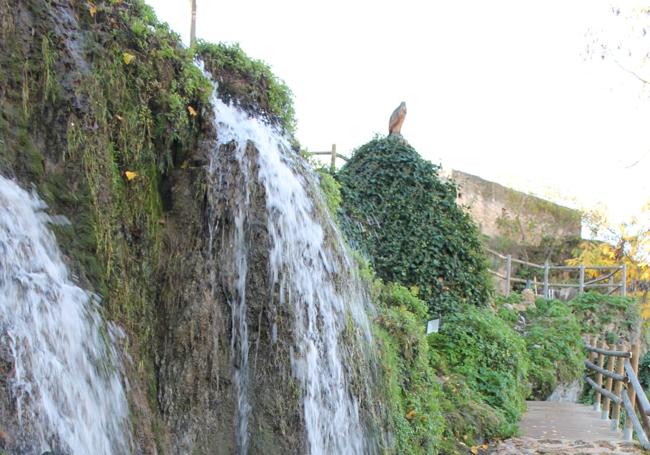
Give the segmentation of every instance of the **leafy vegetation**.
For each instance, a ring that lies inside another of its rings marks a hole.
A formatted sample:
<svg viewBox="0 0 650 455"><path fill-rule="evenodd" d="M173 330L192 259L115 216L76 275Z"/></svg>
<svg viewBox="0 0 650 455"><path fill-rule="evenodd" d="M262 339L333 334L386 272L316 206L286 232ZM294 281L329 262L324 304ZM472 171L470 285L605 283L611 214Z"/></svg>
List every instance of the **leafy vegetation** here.
<svg viewBox="0 0 650 455"><path fill-rule="evenodd" d="M650 317L650 306L648 306L648 293L650 289L650 265L648 261L648 254L650 243L650 230L648 226L634 219L617 227L610 226L605 215L596 210L585 214L585 223L591 231L592 238L600 240L583 241L575 248L573 258L566 262L570 265L585 264L603 266L615 266L626 265L627 287L627 293L640 299L643 315L646 319ZM585 274L589 278L596 278L602 272L588 269ZM616 274L616 284L620 283L620 274ZM649 204L642 210L647 213L650 208Z"/></svg>
<svg viewBox="0 0 650 455"><path fill-rule="evenodd" d="M601 336L611 333L608 343L616 343L620 340L633 338L638 335L641 321L640 307L638 302L634 297L608 296L594 292L588 292L573 299L567 303L581 324L581 332Z"/></svg>
<svg viewBox="0 0 650 455"><path fill-rule="evenodd" d="M513 294L508 298L497 298L498 315L503 319L519 330L525 342L530 361L528 380L531 386L530 398L538 400L545 400L560 383L568 384L579 378L584 369L583 364L584 358L581 326L567 303L556 300L537 299L535 306L527 308L526 312L520 313L510 307L506 303L520 304L521 298L520 294ZM521 325L520 314L526 325Z"/></svg>
<svg viewBox="0 0 650 455"><path fill-rule="evenodd" d="M453 338L467 321L466 317L445 322L446 331L436 335L425 335L424 326L428 309L426 303L415 296L414 292L398 284L384 284L367 269L363 274L369 279L374 299L378 306L378 313L373 323L374 333L382 373L380 386L386 407L388 431L392 436L385 451L398 454L463 453L471 446L483 443L487 439L508 437L516 431L516 417L507 415L509 411L520 414L526 387L525 376L507 371L508 377L521 381L518 385L508 379L495 389L478 379L475 373L468 379L460 364L468 357L473 365L488 368L490 358L478 348L501 346L512 341L509 336L518 337L503 321L493 330L486 331L487 326L496 321L496 316L487 309L469 309L480 314L479 318L489 321L487 325L475 326L474 342L470 347L467 343L455 344ZM513 363L516 371L522 373L526 362L525 351L515 349ZM518 404L516 411L502 401L514 398ZM507 386L513 386L514 394L508 394ZM510 410L495 406L496 401ZM459 364L454 364L448 359L457 359ZM524 344L519 339L518 348Z"/></svg>
<svg viewBox="0 0 650 455"><path fill-rule="evenodd" d="M453 183L441 179L438 175L439 167L421 158L413 148L398 138L390 136L386 138L376 138L358 149L337 176L341 184L343 217L343 226L352 244L367 254L377 275L387 281L400 283L408 287L417 286L419 297L428 303L430 315L445 313L458 309L463 301L473 305L482 305L487 301L490 289L486 263L476 226L456 202L457 189Z"/></svg>
<svg viewBox="0 0 650 455"><path fill-rule="evenodd" d="M196 53L203 61L207 70L211 72L219 83L219 94L227 100L234 100L246 109L266 116L283 127L287 132L291 133L295 132L296 123L292 92L285 83L273 74L269 66L261 60L252 59L244 53L238 44L228 44L222 43L214 44L199 40L195 46Z"/></svg>
<svg viewBox="0 0 650 455"><path fill-rule="evenodd" d="M379 298L382 303L379 314L374 325L377 344L380 352L381 366L384 373L384 389L392 430L395 435L395 453L427 454L436 452L440 444L444 428L444 423L440 406L441 388L435 372L430 363L429 347L422 328L422 314L426 312L426 305L401 285L381 285Z"/></svg>
<svg viewBox="0 0 650 455"><path fill-rule="evenodd" d="M444 319L440 332L430 336L429 341L433 350L438 353L440 367L464 378L470 388L478 392L485 402L504 416L505 427L499 432L506 435L514 434L518 419L525 409L525 399L528 394L527 378L529 365L528 357L524 341L506 322L501 319L489 308L479 308L468 306L459 311L449 315Z"/></svg>

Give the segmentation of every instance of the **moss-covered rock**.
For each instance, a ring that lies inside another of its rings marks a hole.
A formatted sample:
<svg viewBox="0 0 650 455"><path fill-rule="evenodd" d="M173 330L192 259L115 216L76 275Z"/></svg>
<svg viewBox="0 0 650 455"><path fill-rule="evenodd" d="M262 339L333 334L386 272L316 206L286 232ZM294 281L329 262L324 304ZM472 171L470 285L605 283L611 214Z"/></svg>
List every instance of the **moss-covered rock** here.
<svg viewBox="0 0 650 455"><path fill-rule="evenodd" d="M71 223L52 227L72 270L83 286L102 295L105 316L126 328L129 341L123 345L125 366L131 387L130 402L137 453L208 453L234 451L233 417L235 404L232 390L228 307L221 288L210 281L206 221L207 155L215 145L211 104L212 84L195 64L193 51L183 47L179 37L156 19L152 9L140 1L94 1L0 0L0 171L29 188L32 184L54 214L67 216ZM267 109L289 128L294 123L289 91L267 70L238 50L236 62L210 68L217 79L244 81L230 95L234 102L248 103L256 113ZM281 449L284 443L299 447L304 433L299 423L277 416L294 413L296 396L289 380L279 392L275 385L278 376L267 369L273 357L265 355L258 374L265 415L258 422L260 444ZM11 395L0 390L0 403L11 416ZM3 421L0 431L11 432L9 420ZM257 93L256 99L246 99L246 93Z"/></svg>

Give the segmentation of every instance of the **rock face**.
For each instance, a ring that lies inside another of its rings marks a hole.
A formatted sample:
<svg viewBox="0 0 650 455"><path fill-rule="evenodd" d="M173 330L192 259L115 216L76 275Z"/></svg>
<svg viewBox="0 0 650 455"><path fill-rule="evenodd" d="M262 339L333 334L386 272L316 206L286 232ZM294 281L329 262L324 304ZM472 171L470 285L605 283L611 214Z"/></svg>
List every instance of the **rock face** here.
<svg viewBox="0 0 650 455"><path fill-rule="evenodd" d="M273 281L270 255L275 242L268 228L266 190L262 182L250 180L246 227L238 232L239 182L244 171L237 165L235 145L219 143L210 102L211 86L173 34L157 22L143 2L78 2L71 0L0 0L0 173L28 188L32 185L49 206L50 214L64 215L71 223L52 227L69 268L83 287L103 296L102 314L127 332L120 349L126 376L135 454L218 453L319 453L319 440L329 444L352 444L347 453L361 453L366 418L361 414L374 405L365 402L357 406L352 395L367 393L363 362L337 364L331 382L321 384L336 391L337 399L354 403L346 413L356 416L356 423L341 429L342 438L331 438L331 429L345 420L335 399L329 409L334 417L307 422L304 402L309 378L299 376L299 360L310 355L295 338L296 314L276 296L288 290ZM15 401L8 384L12 366L11 354L0 345L0 450L21 453L11 442L19 431ZM350 358L364 358L353 348L359 334L348 310L337 313L332 323L336 328L328 342ZM235 265L237 232L242 233L247 250L248 272L242 288ZM322 257L337 290L346 285L348 265ZM246 363L248 419L241 419L242 399L238 378ZM323 241L336 243L335 228L315 208L312 215L325 224ZM207 168L216 149L225 172L212 175ZM241 313L233 312L233 303L244 288L249 303ZM317 339L322 325L330 322L323 314L315 314L311 334ZM251 163L257 163L260 151L251 143L245 149ZM248 343L245 355L238 329L246 326ZM264 87L256 87L257 96L264 96ZM329 362L312 362L316 369ZM126 172L136 172L135 179L127 178ZM255 164L247 172L257 175ZM242 447L242 432L248 435Z"/></svg>
<svg viewBox="0 0 650 455"><path fill-rule="evenodd" d="M0 1L0 157L0 173L14 178L26 188L33 184L49 205L51 213L68 217L70 225L53 227L71 270L85 287L103 295L105 314L127 329L129 339L122 352L130 387L129 399L134 433L133 453L233 453L235 445L229 326L230 316L224 297L225 290L211 281L206 205L207 155L215 143L213 125L187 113L184 103L190 103L200 112L200 101L182 90L194 65L169 32L156 27L156 34L145 31L134 37L134 27L147 22L147 9L140 2L100 4L92 11L85 2ZM12 366L11 353L1 349L3 368L0 395L0 446L12 453L21 453L12 443L20 430L10 424L18 415L9 384ZM286 443L299 448L302 430L299 424L280 429L260 424L259 438L284 434ZM174 85L181 112L173 114L165 98ZM279 388L264 395L286 406L292 399ZM267 384L284 382L275 374L258 372ZM127 170L138 171L139 177L129 183L120 175ZM156 54L162 46L171 57L156 60ZM131 63L125 64L124 51L136 56ZM166 123L171 115L180 115L174 123ZM264 352L264 365L272 359ZM165 155L171 162L162 166Z"/></svg>

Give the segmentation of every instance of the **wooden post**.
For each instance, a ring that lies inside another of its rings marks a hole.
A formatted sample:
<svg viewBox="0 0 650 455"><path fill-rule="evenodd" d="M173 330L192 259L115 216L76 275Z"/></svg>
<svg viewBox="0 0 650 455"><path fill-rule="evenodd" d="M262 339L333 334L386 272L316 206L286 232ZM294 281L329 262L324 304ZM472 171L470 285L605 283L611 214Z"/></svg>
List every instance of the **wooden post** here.
<svg viewBox="0 0 650 455"><path fill-rule="evenodd" d="M331 157L331 163L330 170L333 175L336 171L336 144L332 144Z"/></svg>
<svg viewBox="0 0 650 455"><path fill-rule="evenodd" d="M549 291L549 264L547 259L544 264L544 275L543 290L545 300L550 298Z"/></svg>
<svg viewBox="0 0 650 455"><path fill-rule="evenodd" d="M579 294L583 294L584 292L585 273L585 269L584 265L580 265L579 270Z"/></svg>
<svg viewBox="0 0 650 455"><path fill-rule="evenodd" d="M598 337L594 335L588 335L587 342L588 346L596 347L597 343ZM588 352L588 360L596 364L598 363L598 353L592 352Z"/></svg>
<svg viewBox="0 0 650 455"><path fill-rule="evenodd" d="M618 428L620 413L620 403L614 403L612 410L612 422L611 424L612 430L617 430ZM624 375L624 366L625 358L619 357L616 361L616 373L620 375ZM623 384L622 381L617 381L614 385L614 389L613 393L620 398ZM625 345L621 344L617 344L617 351L624 351Z"/></svg>
<svg viewBox="0 0 650 455"><path fill-rule="evenodd" d="M608 284L609 285L607 289L608 289L608 295L611 295L614 291L614 277L613 275L609 277Z"/></svg>
<svg viewBox="0 0 650 455"><path fill-rule="evenodd" d="M621 267L622 273L621 292L621 296L626 296L627 288L626 266L626 265L627 264L623 264Z"/></svg>
<svg viewBox="0 0 650 455"><path fill-rule="evenodd" d="M610 404L610 400L606 395L602 401L602 408L601 417L604 421L609 419ZM607 371L614 371L614 364L615 356L608 356L607 365ZM605 389L610 392L612 391L613 379L609 376L606 381ZM608 347L603 348L608 350Z"/></svg>
<svg viewBox="0 0 650 455"><path fill-rule="evenodd" d="M601 410L601 402L602 398L600 392L595 392L594 401L594 410L599 411ZM598 356L598 363L597 361L598 366L602 368L604 365L604 355L599 353ZM596 383L600 388L602 385L602 374L597 372L596 377ZM597 345L598 348L604 349L605 344L603 341L599 341Z"/></svg>
<svg viewBox="0 0 650 455"><path fill-rule="evenodd" d="M639 345L640 344L636 343L631 345L631 350L632 356L630 360L630 363L634 372L636 374L638 370L639 356ZM623 435L625 441L631 441L633 436L633 428L632 419L626 416L624 431ZM628 385L627 390L628 396L632 405L635 410L636 408L636 395L633 387Z"/></svg>
<svg viewBox="0 0 650 455"><path fill-rule="evenodd" d="M196 40L196 0L190 0L191 6L191 19L190 40L190 46L194 45L194 44Z"/></svg>
<svg viewBox="0 0 650 455"><path fill-rule="evenodd" d="M509 297L510 291L511 281L512 259L511 255L507 255L506 258L506 281L505 286L506 284L505 295Z"/></svg>

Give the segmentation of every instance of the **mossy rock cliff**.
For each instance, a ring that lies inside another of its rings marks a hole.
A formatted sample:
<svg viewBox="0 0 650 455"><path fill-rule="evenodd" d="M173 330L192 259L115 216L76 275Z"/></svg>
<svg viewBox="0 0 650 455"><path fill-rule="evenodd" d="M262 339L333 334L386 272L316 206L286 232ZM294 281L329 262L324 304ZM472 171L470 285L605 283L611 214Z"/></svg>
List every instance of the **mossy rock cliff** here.
<svg viewBox="0 0 650 455"><path fill-rule="evenodd" d="M104 316L126 328L128 342L122 348L130 386L130 401L136 453L232 453L235 449L233 416L236 405L231 379L230 315L223 288L209 281L213 265L207 256L206 165L215 140L211 105L212 84L194 62L194 51L183 47L178 36L156 20L153 10L142 1L0 0L0 173L15 179L25 188L33 187L49 206L49 212L69 218L70 224L52 226L71 270L82 286L101 295ZM259 415L251 446L263 453L288 452L303 444L304 435L295 388L286 371L287 362L271 363L275 360L263 342L254 374ZM293 118L290 95L261 62L252 63L238 47L203 45L216 62L236 54L239 59L229 66L210 66L215 79L238 80L240 92L231 92L231 98L252 112L264 114L289 131ZM19 424L12 419L12 397L6 387L0 389L1 433L9 435L4 447L10 454L22 450L12 445L11 436ZM251 326L257 326L263 306L261 301L250 309ZM257 93L254 100L236 98L243 93ZM260 268L255 276L263 277L266 269ZM261 278L252 286L264 286ZM3 361L12 359L0 352Z"/></svg>

